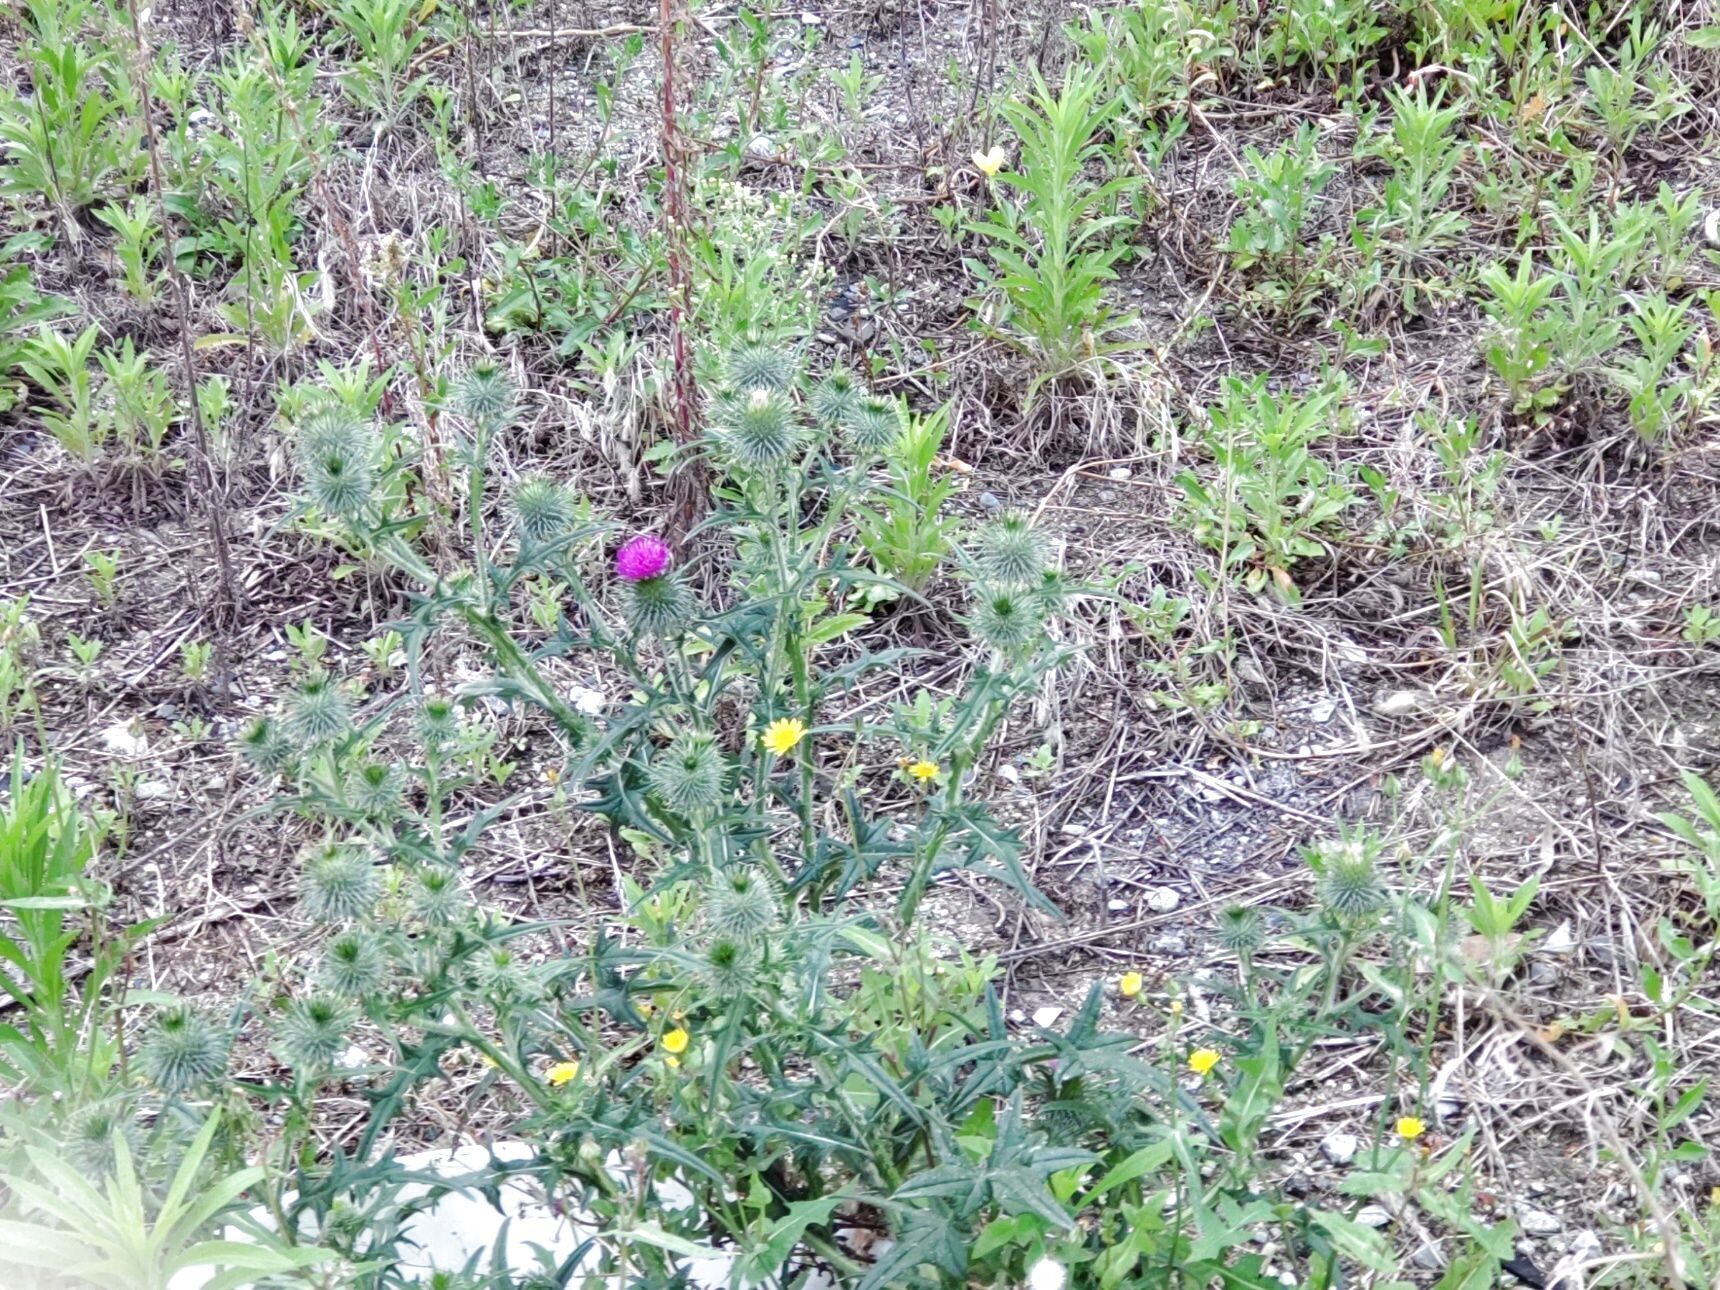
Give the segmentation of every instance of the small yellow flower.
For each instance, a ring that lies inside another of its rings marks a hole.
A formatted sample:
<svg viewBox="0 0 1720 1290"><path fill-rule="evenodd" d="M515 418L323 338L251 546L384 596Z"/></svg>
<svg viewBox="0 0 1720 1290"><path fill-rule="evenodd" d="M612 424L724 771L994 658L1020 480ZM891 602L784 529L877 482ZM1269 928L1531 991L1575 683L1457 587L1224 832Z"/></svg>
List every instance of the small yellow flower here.
<svg viewBox="0 0 1720 1290"><path fill-rule="evenodd" d="M1180 1018L1184 1010L1184 1005L1180 999L1174 999L1170 1002L1169 1011L1173 1018Z"/></svg>
<svg viewBox="0 0 1720 1290"><path fill-rule="evenodd" d="M973 152L971 159L975 168L988 178L995 176L1003 166L1007 158L1007 152L1001 144L994 144L991 148L983 152Z"/></svg>
<svg viewBox="0 0 1720 1290"><path fill-rule="evenodd" d="M1422 1120L1413 1116L1404 1116L1397 1120L1394 1127L1397 1135L1406 1141L1413 1141L1424 1133L1426 1126Z"/></svg>
<svg viewBox="0 0 1720 1290"><path fill-rule="evenodd" d="M578 1075L580 1068L580 1063L576 1060L566 1060L551 1065L545 1072L544 1077L547 1083L554 1087L560 1087L574 1080Z"/></svg>
<svg viewBox="0 0 1720 1290"><path fill-rule="evenodd" d="M770 723L760 737L762 745L771 752L779 756L784 755L796 747L806 734L806 726L797 718L783 718Z"/></svg>
<svg viewBox="0 0 1720 1290"><path fill-rule="evenodd" d="M1188 1058L1188 1068L1196 1074L1203 1077L1219 1064L1222 1056L1217 1050L1204 1048L1193 1051Z"/></svg>
<svg viewBox="0 0 1720 1290"><path fill-rule="evenodd" d="M1142 974L1136 971L1130 971L1122 974L1118 982L1118 991L1125 999L1133 999L1141 993L1144 982Z"/></svg>
<svg viewBox="0 0 1720 1290"><path fill-rule="evenodd" d="M663 1048L669 1053L677 1056L687 1049L689 1042L688 1032L683 1028L677 1027L662 1036L661 1043Z"/></svg>
<svg viewBox="0 0 1720 1290"><path fill-rule="evenodd" d="M681 1063L677 1057L673 1056L669 1056L664 1059L665 1065L668 1069L675 1070L679 1069Z"/></svg>
<svg viewBox="0 0 1720 1290"><path fill-rule="evenodd" d="M933 780L941 773L939 766L928 760L922 759L914 762L906 768L908 774L918 781L923 784Z"/></svg>

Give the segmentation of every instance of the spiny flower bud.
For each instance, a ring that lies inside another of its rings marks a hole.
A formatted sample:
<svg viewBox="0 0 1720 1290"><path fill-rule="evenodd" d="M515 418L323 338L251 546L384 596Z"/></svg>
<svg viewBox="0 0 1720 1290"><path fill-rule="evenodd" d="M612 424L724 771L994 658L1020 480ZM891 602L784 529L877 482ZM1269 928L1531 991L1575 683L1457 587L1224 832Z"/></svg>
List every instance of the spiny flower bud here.
<svg viewBox="0 0 1720 1290"><path fill-rule="evenodd" d="M204 1016L188 1006L178 1005L167 1009L157 1016L138 1049L138 1062L147 1080L163 1092L177 1094L213 1080L225 1070L227 1047L224 1039Z"/></svg>
<svg viewBox="0 0 1720 1290"><path fill-rule="evenodd" d="M98 1179L113 1174L117 1164L116 1136L123 1138L134 1162L141 1150L141 1137L135 1117L123 1102L110 1099L80 1107L67 1121L64 1149L68 1161L82 1173Z"/></svg>
<svg viewBox="0 0 1720 1290"><path fill-rule="evenodd" d="M440 749L451 742L458 735L459 723L458 710L454 702L445 696L431 694L424 697L419 708L417 725L420 739L427 747Z"/></svg>
<svg viewBox="0 0 1720 1290"><path fill-rule="evenodd" d="M349 776L346 789L348 801L354 808L373 819L390 819L399 810L404 792L405 774L398 766L382 763L365 763Z"/></svg>
<svg viewBox="0 0 1720 1290"><path fill-rule="evenodd" d="M831 427L845 426L849 420L859 409L866 396L866 391L854 374L844 369L839 368L832 371L812 390L811 401L813 413L821 424Z"/></svg>
<svg viewBox="0 0 1720 1290"><path fill-rule="evenodd" d="M572 524L575 510L573 497L565 487L543 476L530 476L520 481L513 495L513 507L517 529L524 538L537 543L548 542L566 533Z"/></svg>
<svg viewBox="0 0 1720 1290"><path fill-rule="evenodd" d="M371 429L342 408L328 407L310 416L299 428L299 456L306 494L317 508L332 517L349 520L359 518L368 504L374 488L376 471L376 441Z"/></svg>
<svg viewBox="0 0 1720 1290"><path fill-rule="evenodd" d="M301 902L309 916L319 922L336 923L352 921L370 913L382 893L382 876L369 850L359 845L328 843L312 849L302 867L299 889Z"/></svg>
<svg viewBox="0 0 1720 1290"><path fill-rule="evenodd" d="M464 910L466 902L457 874L449 870L433 866L426 866L418 871L409 893L411 908L417 916L430 926L445 926L456 921Z"/></svg>
<svg viewBox="0 0 1720 1290"><path fill-rule="evenodd" d="M1226 908L1218 917L1214 937L1222 947L1245 958L1255 953L1265 942L1265 920L1259 909L1240 905Z"/></svg>
<svg viewBox="0 0 1720 1290"><path fill-rule="evenodd" d="M1377 912L1386 905L1387 891L1378 874L1374 857L1362 841L1353 840L1345 842L1323 853L1323 869L1317 887L1318 898L1326 909L1342 917L1355 919Z"/></svg>
<svg viewBox="0 0 1720 1290"><path fill-rule="evenodd" d="M1048 542L1025 518L1018 515L1008 515L982 528L975 541L974 562L981 579L1000 587L1017 588L1035 587L1042 582L1049 560Z"/></svg>
<svg viewBox="0 0 1720 1290"><path fill-rule="evenodd" d="M453 394L453 407L458 414L483 431L493 432L511 419L514 408L515 389L512 381L494 361L480 360L457 382Z"/></svg>
<svg viewBox="0 0 1720 1290"><path fill-rule="evenodd" d="M780 912L776 894L764 875L751 870L739 869L717 875L706 897L704 911L706 923L714 935L750 941L761 936L777 925Z"/></svg>
<svg viewBox="0 0 1720 1290"><path fill-rule="evenodd" d="M781 349L766 344L742 344L733 348L726 357L724 365L724 383L730 391L743 391L758 388L785 395L792 389L797 373L797 365L793 357Z"/></svg>
<svg viewBox="0 0 1720 1290"><path fill-rule="evenodd" d="M844 426L845 437L850 446L861 451L881 451L892 446L900 439L905 427L903 411L899 401L878 396L867 396L859 400L858 404L846 419Z"/></svg>
<svg viewBox="0 0 1720 1290"><path fill-rule="evenodd" d="M1040 639L1044 626L1038 602L1032 595L1006 589L981 586L977 588L975 609L969 620L970 626L978 638L992 648L1006 654L1018 651Z"/></svg>
<svg viewBox="0 0 1720 1290"><path fill-rule="evenodd" d="M799 446L801 432L785 395L761 385L752 387L743 394L724 398L719 402L714 433L721 451L735 465L756 470L772 468L786 463Z"/></svg>
<svg viewBox="0 0 1720 1290"><path fill-rule="evenodd" d="M726 764L712 737L703 734L692 733L679 736L653 759L648 773L651 790L671 809L683 813L714 808L723 801Z"/></svg>
<svg viewBox="0 0 1720 1290"><path fill-rule="evenodd" d="M379 989L387 976L387 961L380 942L374 935L353 928L331 939L325 949L319 975L321 981L333 994L350 999L361 999Z"/></svg>
<svg viewBox="0 0 1720 1290"><path fill-rule="evenodd" d="M719 998L732 999L747 992L756 982L759 956L755 946L739 939L719 937L707 949L701 971L705 984Z"/></svg>
<svg viewBox="0 0 1720 1290"><path fill-rule="evenodd" d="M279 724L265 715L252 720L239 735L240 749L248 761L259 770L268 773L278 772L291 763L295 752L292 741Z"/></svg>
<svg viewBox="0 0 1720 1290"><path fill-rule="evenodd" d="M330 1066L343 1049L347 1029L355 1016L346 1003L331 995L319 994L290 1002L282 1019L278 1033L278 1052L287 1065L300 1070L319 1070Z"/></svg>
<svg viewBox="0 0 1720 1290"><path fill-rule="evenodd" d="M694 612L693 599L672 573L660 576L622 584L623 608L631 629L639 635L667 636L684 628Z"/></svg>
<svg viewBox="0 0 1720 1290"><path fill-rule="evenodd" d="M325 673L319 671L308 675L297 690L288 697L285 707L285 729L292 738L306 747L316 747L336 741L348 733L352 725L351 705L341 687Z"/></svg>

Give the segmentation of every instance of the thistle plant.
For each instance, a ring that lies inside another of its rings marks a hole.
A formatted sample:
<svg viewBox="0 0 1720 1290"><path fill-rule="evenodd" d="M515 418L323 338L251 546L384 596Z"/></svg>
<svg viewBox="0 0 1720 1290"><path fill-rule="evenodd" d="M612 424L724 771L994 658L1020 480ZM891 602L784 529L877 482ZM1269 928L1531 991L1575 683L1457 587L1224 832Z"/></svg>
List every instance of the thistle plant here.
<svg viewBox="0 0 1720 1290"><path fill-rule="evenodd" d="M1043 913L1056 913L1025 877L1021 841L977 800L979 758L996 727L1058 657L1047 628L1068 597L1049 542L1018 516L978 531L954 556L971 651L966 691L935 705L915 700L861 723L843 712L856 683L882 669L912 674L915 652L872 646L868 611L880 587L903 599L922 594L879 573L862 541L870 481L909 426L903 407L844 371L810 381L792 353L748 343L722 357L702 447L719 472L719 510L696 545L604 523L554 479L527 476L514 488L506 531L469 524L473 567L441 572L383 505L405 460L339 398L297 422L306 499L349 548L366 550L418 585L418 607L397 629L410 661L422 658L432 635L449 624L486 646L490 672L467 689L542 711L561 741L577 807L607 819L654 862L625 894L626 943L606 936L568 959L534 962L511 943L528 927L491 917L465 891L460 862L510 800L451 830L451 797L486 773L489 740L472 694L425 691L412 661L405 694L367 696L311 662L275 714L247 729L241 747L324 832L301 856L300 912L329 931L273 1025L301 1124L362 1023L393 1048L404 1089L459 1047L477 1047L502 1078L544 1105L544 1149L571 1132L620 1148L646 1132L653 1102L681 1103L696 1081L702 1105L651 1158L651 1186L681 1168L726 1239L766 1260L771 1246L723 1197L761 1167L723 1119L757 1098L741 1065L768 1070L763 1135L791 1153L800 1198L811 1205L855 1185L888 1195L925 1164L918 1106L932 1106L945 1134L988 1088L1008 1097L1021 1075L1013 1065L976 1084L913 1068L913 1044L963 1051L988 1033L981 978L923 1017L895 999L845 1000L825 983L843 964L920 963L930 947L920 914L938 872L961 869L1005 884ZM468 518L488 494L488 449L519 403L498 373L484 369L450 382L449 410L469 428ZM513 589L542 580L564 588L562 610L539 644L526 646ZM626 701L572 704L547 662L584 658ZM855 1072L895 1109L886 1124L846 1120L841 1086ZM610 1120L568 1106L575 1085L629 1090ZM382 1101L355 1147L370 1151L399 1102ZM810 1116L840 1149L812 1148L793 1127ZM672 1276L673 1260L657 1251L651 1277ZM545 1061L561 1074L548 1086L533 1073Z"/></svg>

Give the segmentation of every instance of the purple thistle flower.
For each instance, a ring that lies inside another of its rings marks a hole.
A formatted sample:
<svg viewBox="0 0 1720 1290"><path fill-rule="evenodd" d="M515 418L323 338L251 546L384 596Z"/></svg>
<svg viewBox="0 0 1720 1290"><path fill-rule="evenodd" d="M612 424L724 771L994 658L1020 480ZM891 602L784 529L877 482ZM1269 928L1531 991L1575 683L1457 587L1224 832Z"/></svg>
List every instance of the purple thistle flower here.
<svg viewBox="0 0 1720 1290"><path fill-rule="evenodd" d="M632 538L620 547L616 554L616 572L621 579L628 582L641 582L658 577L667 571L671 560L670 548L662 539L652 534L642 534Z"/></svg>

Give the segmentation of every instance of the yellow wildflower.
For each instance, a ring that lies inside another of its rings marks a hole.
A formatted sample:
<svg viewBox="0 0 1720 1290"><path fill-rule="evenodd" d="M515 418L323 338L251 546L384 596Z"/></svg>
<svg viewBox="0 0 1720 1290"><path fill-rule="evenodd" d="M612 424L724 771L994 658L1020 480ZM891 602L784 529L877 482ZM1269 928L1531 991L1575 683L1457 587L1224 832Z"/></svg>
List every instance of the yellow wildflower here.
<svg viewBox="0 0 1720 1290"><path fill-rule="evenodd" d="M1170 1002L1169 1011L1173 1018L1180 1018L1184 1010L1184 1005L1180 999L1174 999Z"/></svg>
<svg viewBox="0 0 1720 1290"><path fill-rule="evenodd" d="M1003 166L1007 158L1007 152L1001 144L994 144L991 148L983 152L973 152L971 159L975 168L988 178L995 176Z"/></svg>
<svg viewBox="0 0 1720 1290"><path fill-rule="evenodd" d="M1203 1077L1219 1064L1222 1055L1216 1050L1205 1048L1193 1051L1188 1058L1188 1068L1196 1074Z"/></svg>
<svg viewBox="0 0 1720 1290"><path fill-rule="evenodd" d="M1394 1127L1397 1135L1406 1141L1413 1141L1424 1133L1426 1126L1422 1120L1413 1116L1399 1117Z"/></svg>
<svg viewBox="0 0 1720 1290"><path fill-rule="evenodd" d="M1118 991L1125 999L1133 999L1141 993L1144 982L1142 974L1136 971L1130 971L1122 974L1118 982Z"/></svg>
<svg viewBox="0 0 1720 1290"><path fill-rule="evenodd" d="M580 1069L580 1063L576 1060L566 1060L551 1065L545 1072L544 1077L547 1083L554 1087L560 1087L570 1082L577 1077Z"/></svg>
<svg viewBox="0 0 1720 1290"><path fill-rule="evenodd" d="M761 743L769 751L779 756L789 753L806 735L806 726L797 718L783 718L770 723L761 736Z"/></svg>
<svg viewBox="0 0 1720 1290"><path fill-rule="evenodd" d="M661 1043L663 1048L669 1053L677 1056L687 1049L689 1042L688 1032L683 1028L677 1027L662 1036Z"/></svg>
<svg viewBox="0 0 1720 1290"><path fill-rule="evenodd" d="M907 768L907 773L916 780L923 784L933 780L941 773L938 765L928 760L922 759L912 763Z"/></svg>
<svg viewBox="0 0 1720 1290"><path fill-rule="evenodd" d="M680 1068L680 1060L674 1056L669 1056L664 1059L665 1065L668 1069L675 1070Z"/></svg>

